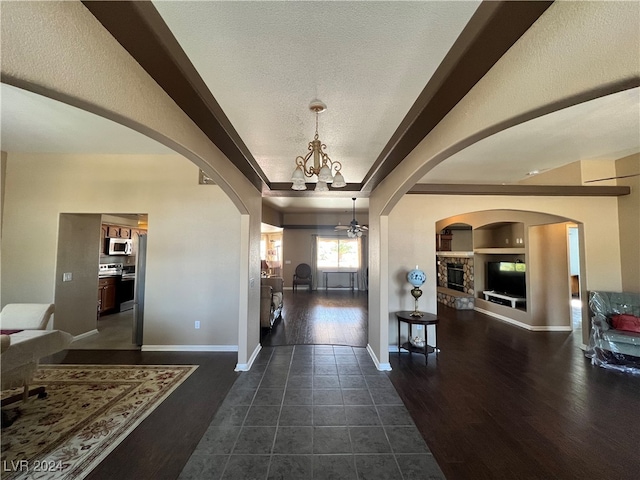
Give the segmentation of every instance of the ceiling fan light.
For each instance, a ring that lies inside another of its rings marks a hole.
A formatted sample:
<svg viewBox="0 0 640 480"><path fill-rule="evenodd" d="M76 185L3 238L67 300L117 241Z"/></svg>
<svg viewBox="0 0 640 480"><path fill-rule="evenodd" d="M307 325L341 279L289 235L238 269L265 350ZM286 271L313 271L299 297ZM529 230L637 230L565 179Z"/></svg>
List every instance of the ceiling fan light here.
<svg viewBox="0 0 640 480"><path fill-rule="evenodd" d="M318 181L316 185L315 191L329 191L328 187L326 182L322 181Z"/></svg>
<svg viewBox="0 0 640 480"><path fill-rule="evenodd" d="M329 167L325 164L321 167L321 168L318 174L318 178L319 182L332 183L334 180Z"/></svg>
<svg viewBox="0 0 640 480"><path fill-rule="evenodd" d="M334 177L333 180L332 186L335 188L342 188L346 186L346 184L345 180L343 176L340 172L337 172Z"/></svg>

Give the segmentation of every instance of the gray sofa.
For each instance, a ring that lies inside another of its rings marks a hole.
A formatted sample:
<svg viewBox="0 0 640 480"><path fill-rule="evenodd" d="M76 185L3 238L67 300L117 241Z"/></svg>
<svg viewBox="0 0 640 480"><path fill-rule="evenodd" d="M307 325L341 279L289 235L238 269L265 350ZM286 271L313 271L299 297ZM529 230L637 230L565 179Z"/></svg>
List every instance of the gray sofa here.
<svg viewBox="0 0 640 480"><path fill-rule="evenodd" d="M637 324L640 313L640 293L630 292L614 292L592 291L589 294L589 305L591 320L591 327L590 340L586 355L592 359L592 363L599 366L608 367L633 373L640 373L640 332L622 330L618 321L620 317L615 317L626 313L625 318L629 319Z"/></svg>
<svg viewBox="0 0 640 480"><path fill-rule="evenodd" d="M262 328L271 328L276 320L281 315L283 304L283 277L271 277L269 278L261 278L261 290L260 323Z"/></svg>

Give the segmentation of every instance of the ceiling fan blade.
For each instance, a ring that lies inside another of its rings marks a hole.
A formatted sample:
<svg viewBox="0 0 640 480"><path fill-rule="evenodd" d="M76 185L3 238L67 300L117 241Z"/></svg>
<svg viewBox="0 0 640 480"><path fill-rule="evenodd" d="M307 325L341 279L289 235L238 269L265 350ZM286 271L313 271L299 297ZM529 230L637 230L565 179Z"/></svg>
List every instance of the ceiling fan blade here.
<svg viewBox="0 0 640 480"><path fill-rule="evenodd" d="M584 181L584 183L592 183L602 181L612 180L619 179L629 178L637 176L639 176L640 174L638 173L634 174L624 175L619 176L615 176L611 177Z"/></svg>
<svg viewBox="0 0 640 480"><path fill-rule="evenodd" d="M343 225L339 225L335 227L336 232L337 231L347 230L351 227L349 226Z"/></svg>

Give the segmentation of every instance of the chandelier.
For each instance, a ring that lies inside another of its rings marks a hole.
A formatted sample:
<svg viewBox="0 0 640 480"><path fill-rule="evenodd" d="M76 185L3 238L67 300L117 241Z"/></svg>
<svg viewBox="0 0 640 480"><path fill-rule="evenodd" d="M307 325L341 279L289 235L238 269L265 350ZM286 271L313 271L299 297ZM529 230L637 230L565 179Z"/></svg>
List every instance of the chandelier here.
<svg viewBox="0 0 640 480"><path fill-rule="evenodd" d="M313 100L309 106L309 109L316 113L316 126L314 138L308 145L309 152L303 156L298 156L295 161L296 167L292 175L292 190L307 190L305 177L311 177L315 175L319 178L316 185L315 191L328 191L328 184L332 184L333 188L341 188L347 185L341 172L342 164L337 161L332 161L324 151L326 147L319 139L318 130L318 114L326 110L326 105L322 102L318 100ZM313 165L309 161L313 155Z"/></svg>

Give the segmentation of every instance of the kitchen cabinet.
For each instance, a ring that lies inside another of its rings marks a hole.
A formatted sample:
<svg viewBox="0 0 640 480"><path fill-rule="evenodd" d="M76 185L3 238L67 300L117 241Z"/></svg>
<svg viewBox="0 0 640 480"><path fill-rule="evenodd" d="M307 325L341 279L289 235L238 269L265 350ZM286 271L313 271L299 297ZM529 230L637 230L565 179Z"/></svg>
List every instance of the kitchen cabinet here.
<svg viewBox="0 0 640 480"><path fill-rule="evenodd" d="M113 225L106 225L107 231L106 237L113 238L127 238L125 239L131 238L132 232L132 228L128 227Z"/></svg>
<svg viewBox="0 0 640 480"><path fill-rule="evenodd" d="M108 226L103 224L101 226L100 251L100 255L105 254L105 240L108 236Z"/></svg>
<svg viewBox="0 0 640 480"><path fill-rule="evenodd" d="M107 236L111 238L120 238L120 227L118 226L112 225L108 225L107 228Z"/></svg>
<svg viewBox="0 0 640 480"><path fill-rule="evenodd" d="M98 314L115 309L117 305L116 299L117 285L116 286L117 279L114 277L109 277L107 278L100 278L98 288Z"/></svg>

